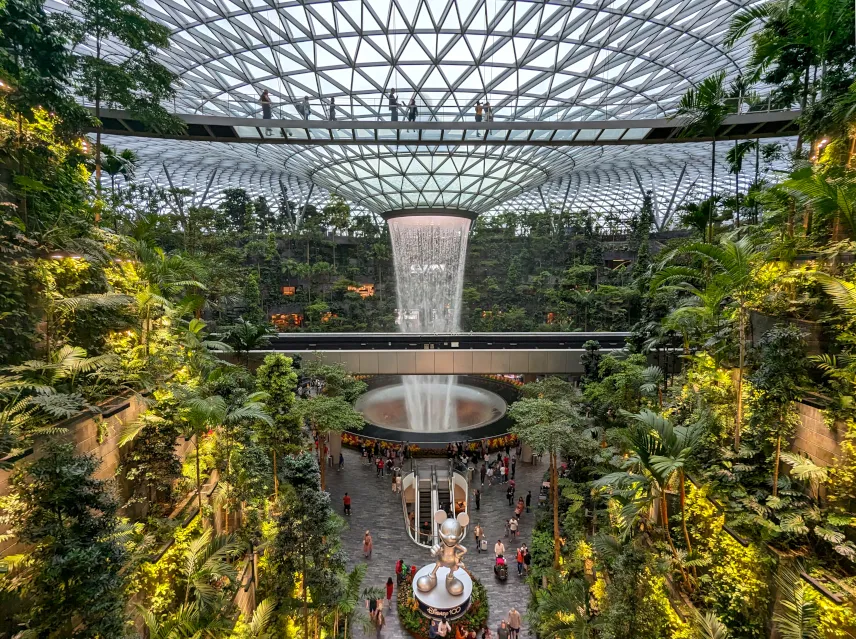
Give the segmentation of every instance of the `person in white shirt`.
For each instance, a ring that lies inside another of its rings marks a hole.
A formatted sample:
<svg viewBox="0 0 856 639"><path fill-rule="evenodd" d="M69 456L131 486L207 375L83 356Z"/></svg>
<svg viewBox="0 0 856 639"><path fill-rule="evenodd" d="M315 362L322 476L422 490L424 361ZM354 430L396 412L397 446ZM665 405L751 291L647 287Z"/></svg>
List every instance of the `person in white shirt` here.
<svg viewBox="0 0 856 639"><path fill-rule="evenodd" d="M495 554L497 557L502 556L504 556L505 548L505 547L501 540L500 541L499 539L495 545L494 551L495 549Z"/></svg>
<svg viewBox="0 0 856 639"><path fill-rule="evenodd" d="M518 521L514 516L508 522L509 526L509 530L512 537L517 537L518 529Z"/></svg>
<svg viewBox="0 0 856 639"><path fill-rule="evenodd" d="M451 630L451 625L444 619L440 621L437 629L437 633L438 637L445 637Z"/></svg>

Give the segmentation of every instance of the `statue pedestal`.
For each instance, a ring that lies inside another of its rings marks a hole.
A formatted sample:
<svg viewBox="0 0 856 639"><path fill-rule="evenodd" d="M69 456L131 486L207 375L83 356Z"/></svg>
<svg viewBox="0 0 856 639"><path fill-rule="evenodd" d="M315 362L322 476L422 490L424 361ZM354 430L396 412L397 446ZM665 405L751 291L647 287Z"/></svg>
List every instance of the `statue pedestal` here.
<svg viewBox="0 0 856 639"><path fill-rule="evenodd" d="M469 608L472 591L472 579L464 569L460 569L455 572L455 576L463 585L463 594L456 596L449 594L446 589L445 580L449 572L449 568L443 566L437 570L437 584L435 588L427 593L419 591L416 584L419 577L430 574L434 567L433 563L422 567L413 578L413 593L422 614L431 619L452 621L464 615Z"/></svg>

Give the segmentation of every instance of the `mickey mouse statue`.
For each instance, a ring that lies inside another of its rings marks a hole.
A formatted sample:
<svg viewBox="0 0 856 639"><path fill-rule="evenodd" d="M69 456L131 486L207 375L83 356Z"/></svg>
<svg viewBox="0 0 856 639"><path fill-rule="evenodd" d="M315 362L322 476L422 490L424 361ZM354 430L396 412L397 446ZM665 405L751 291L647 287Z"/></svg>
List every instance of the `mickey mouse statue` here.
<svg viewBox="0 0 856 639"><path fill-rule="evenodd" d="M430 574L424 575L417 580L417 587L419 591L426 593L432 591L437 585L437 578L436 573L442 565L449 569L446 579L446 588L448 593L453 596L461 596L464 591L464 584L453 574L460 568L465 567L461 560L468 550L459 543L464 537L464 528L469 522L469 518L466 512L459 513L456 518L448 517L446 511L440 510L434 514L434 521L440 525L439 534L442 544L436 544L431 551L431 555L437 560Z"/></svg>

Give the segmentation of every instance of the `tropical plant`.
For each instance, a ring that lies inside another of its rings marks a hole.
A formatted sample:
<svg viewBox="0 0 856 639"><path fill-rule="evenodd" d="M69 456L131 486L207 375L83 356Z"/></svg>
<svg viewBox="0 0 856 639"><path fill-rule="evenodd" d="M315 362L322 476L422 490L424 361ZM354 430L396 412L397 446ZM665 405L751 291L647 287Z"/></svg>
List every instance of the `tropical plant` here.
<svg viewBox="0 0 856 639"><path fill-rule="evenodd" d="M249 366L249 357L250 351L260 349L269 342L270 336L273 331L269 325L258 325L239 317L236 321L234 325L226 327L221 337L223 341L234 349L238 354L242 353L246 353L246 365Z"/></svg>
<svg viewBox="0 0 856 639"><path fill-rule="evenodd" d="M237 579L237 571L232 561L242 548L232 535L213 535L210 527L191 542L183 558L182 576L185 582L184 604L188 605L192 599L198 610L202 612L210 610L217 604L220 585L224 579L233 584Z"/></svg>
<svg viewBox="0 0 856 639"><path fill-rule="evenodd" d="M538 636L548 639L588 639L595 636L593 616L590 606L590 597L588 585L584 579L559 580L548 588L536 591L536 612Z"/></svg>
<svg viewBox="0 0 856 639"><path fill-rule="evenodd" d="M775 578L779 596L777 608L772 617L775 627L782 639L818 639L822 637L820 630L820 609L815 598L809 597L807 592L810 587L802 578L799 569L788 565L780 565Z"/></svg>
<svg viewBox="0 0 856 639"><path fill-rule="evenodd" d="M266 356L264 362L256 371L257 388L268 395L267 406L273 421L269 425L263 422L259 431L260 439L270 452L272 459L274 494L278 497L277 457L285 452L289 446L296 446L300 440L300 423L295 415L291 413L295 400L295 394L298 378L292 367L293 359L281 354L271 354Z"/></svg>
<svg viewBox="0 0 856 639"><path fill-rule="evenodd" d="M69 4L70 13L62 15L61 23L74 44L73 50L77 58L76 89L94 104L94 114L99 126L96 132L95 157L95 177L99 202L101 197L102 144L100 122L102 105L106 102L127 108L138 117L162 131L174 131L182 129L181 121L167 112L161 105L174 94L173 84L177 79L175 74L157 61L156 51L169 46L169 31L167 27L146 17L142 4L135 0L72 0ZM123 55L115 53L109 43L120 42L128 53Z"/></svg>
<svg viewBox="0 0 856 639"><path fill-rule="evenodd" d="M118 153L113 149L105 145L103 147L103 169L110 176L111 188L111 193L115 196L115 178L120 175L127 183L134 179L137 163L139 158L135 152L129 149L125 149Z"/></svg>
<svg viewBox="0 0 856 639"><path fill-rule="evenodd" d="M722 299L731 298L737 309L738 341L738 361L736 387L737 405L734 432L734 448L739 451L743 409L743 382L746 352L746 333L749 297L754 285L754 265L764 253L765 248L749 235L736 239L724 238L717 244L693 243L681 249L680 255L699 258L704 262L701 268L690 266L666 266L654 275L651 282L652 290L665 283L677 283L690 293L702 299L702 295L695 284L703 284L705 293L712 290L716 293L715 298Z"/></svg>
<svg viewBox="0 0 856 639"><path fill-rule="evenodd" d="M726 75L725 71L721 71L706 78L685 93L678 104L674 117L683 118L682 124L684 135L702 135L712 139L711 148L710 197L714 198L716 157L716 139L719 128L729 113L735 110L729 104L725 83ZM713 217L711 208L707 226L712 230L713 224Z"/></svg>
<svg viewBox="0 0 856 639"><path fill-rule="evenodd" d="M318 459L320 470L321 491L325 490L326 444L326 437L332 432L357 431L362 430L364 422L362 414L355 410L344 398L337 396L319 395L300 400L294 405L293 410L296 418L301 421L305 421L318 436Z"/></svg>
<svg viewBox="0 0 856 639"><path fill-rule="evenodd" d="M17 576L21 594L28 603L21 620L24 628L21 637L121 637L125 630L125 589L127 577L122 570L127 556L119 534L118 504L107 481L94 478L100 462L94 455L77 455L72 444L49 443L40 459L15 469L11 478L13 497L4 499L2 520L21 543L29 546L27 557Z"/></svg>
<svg viewBox="0 0 856 639"><path fill-rule="evenodd" d="M734 145L728 152L726 156L726 161L728 164L729 172L735 176L735 194L736 226L740 227L740 214L741 210L740 193L740 175L746 155L758 147L758 142L753 140L747 141L735 141Z"/></svg>
<svg viewBox="0 0 856 639"><path fill-rule="evenodd" d="M729 639L730 635L728 628L717 617L715 613L711 612L702 613L695 609L696 625L696 637L699 639Z"/></svg>
<svg viewBox="0 0 856 639"><path fill-rule="evenodd" d="M573 403L574 395L569 391L567 383L555 378L548 378L543 382L524 386L524 397L512 405L509 414L514 423L512 431L521 441L531 447L534 453L548 453L550 462L550 483L553 515L554 569L558 569L560 556L561 538L559 523L559 487L557 467L557 460L566 441L572 438L575 431L582 430L584 426L584 420ZM557 380L551 383L546 380ZM563 387L567 394L562 393Z"/></svg>

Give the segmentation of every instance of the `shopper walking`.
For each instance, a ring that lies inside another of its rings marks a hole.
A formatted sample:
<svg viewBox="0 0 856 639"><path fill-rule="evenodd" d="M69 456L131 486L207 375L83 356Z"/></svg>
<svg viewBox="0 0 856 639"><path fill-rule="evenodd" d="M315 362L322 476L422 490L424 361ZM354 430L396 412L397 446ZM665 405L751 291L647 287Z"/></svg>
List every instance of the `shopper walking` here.
<svg viewBox="0 0 856 639"><path fill-rule="evenodd" d="M486 465L483 463L481 466L480 470L480 474L481 484L483 488L485 482L485 478L487 473Z"/></svg>
<svg viewBox="0 0 856 639"><path fill-rule="evenodd" d="M344 467L345 460L342 452L340 452L339 459L339 463L338 470L341 471Z"/></svg>
<svg viewBox="0 0 856 639"><path fill-rule="evenodd" d="M518 639L521 625L521 614L513 606L508 613L508 624L510 631L510 639Z"/></svg>
<svg viewBox="0 0 856 639"><path fill-rule="evenodd" d="M509 639L510 632L506 621L504 619L500 624L497 630L497 639Z"/></svg>
<svg viewBox="0 0 856 639"><path fill-rule="evenodd" d="M376 461L376 465L377 471L376 476L380 477L384 477L384 467L385 465L382 457L378 456Z"/></svg>
<svg viewBox="0 0 856 639"><path fill-rule="evenodd" d="M500 538L495 545L494 551L496 557L500 557L504 556L505 547Z"/></svg>
<svg viewBox="0 0 856 639"><path fill-rule="evenodd" d="M531 512L531 500L532 496L531 494L531 490L527 492L527 495L525 500L526 510L527 513Z"/></svg>
<svg viewBox="0 0 856 639"><path fill-rule="evenodd" d="M376 635L376 639L381 639L383 629L385 625L385 617L382 611L379 608L375 616Z"/></svg>
<svg viewBox="0 0 856 639"><path fill-rule="evenodd" d="M391 120L398 122L398 101L394 87L389 91L388 101L390 112Z"/></svg>
<svg viewBox="0 0 856 639"><path fill-rule="evenodd" d="M518 575L522 575L524 568L524 552L522 547L517 549L516 556L517 567Z"/></svg>
<svg viewBox="0 0 856 639"><path fill-rule="evenodd" d="M396 475L395 479L396 491L397 494L401 494L402 490L402 478L400 472Z"/></svg>
<svg viewBox="0 0 856 639"><path fill-rule="evenodd" d="M391 490L394 495L397 491L397 486L396 477L392 473L391 480Z"/></svg>
<svg viewBox="0 0 856 639"><path fill-rule="evenodd" d="M394 584L393 580L390 576L386 584L386 598L389 605L393 594Z"/></svg>
<svg viewBox="0 0 856 639"><path fill-rule="evenodd" d="M369 530L366 530L364 537L363 546L364 557L367 559L371 559L371 556L373 548L373 541Z"/></svg>
<svg viewBox="0 0 856 639"><path fill-rule="evenodd" d="M349 516L351 515L351 498L347 492L346 492L343 498L344 515Z"/></svg>
<svg viewBox="0 0 856 639"><path fill-rule="evenodd" d="M480 554L481 550L481 540L484 534L479 522L475 527L473 532L477 549L477 553Z"/></svg>
<svg viewBox="0 0 856 639"><path fill-rule="evenodd" d="M475 489L474 494L475 506L476 510L480 510L480 504L481 494L479 489Z"/></svg>
<svg viewBox="0 0 856 639"><path fill-rule="evenodd" d="M530 571L531 561L531 556L528 547L524 546L524 566L526 574L528 575Z"/></svg>
<svg viewBox="0 0 856 639"><path fill-rule="evenodd" d="M509 521L509 529L511 538L515 538L518 536L519 528L519 523L516 517L512 517Z"/></svg>
<svg viewBox="0 0 856 639"><path fill-rule="evenodd" d="M509 485L506 491L506 495L508 502L509 507L514 505L513 499L514 501L514 487L511 485Z"/></svg>
<svg viewBox="0 0 856 639"><path fill-rule="evenodd" d="M437 630L437 636L441 638L445 638L452 630L451 625L444 619L442 619L439 624Z"/></svg>
<svg viewBox="0 0 856 639"><path fill-rule="evenodd" d="M511 478L513 479L515 478L516 464L517 459L515 453L512 453L510 458L511 464Z"/></svg>

